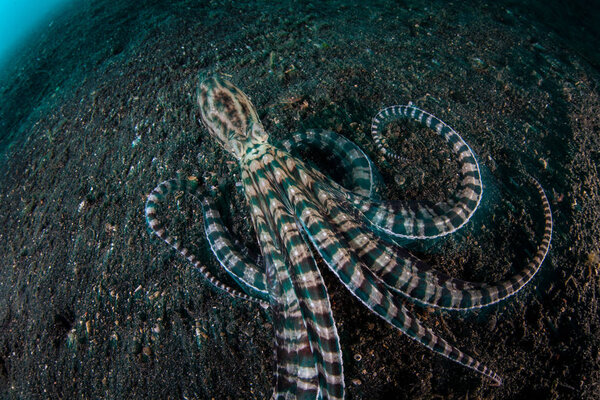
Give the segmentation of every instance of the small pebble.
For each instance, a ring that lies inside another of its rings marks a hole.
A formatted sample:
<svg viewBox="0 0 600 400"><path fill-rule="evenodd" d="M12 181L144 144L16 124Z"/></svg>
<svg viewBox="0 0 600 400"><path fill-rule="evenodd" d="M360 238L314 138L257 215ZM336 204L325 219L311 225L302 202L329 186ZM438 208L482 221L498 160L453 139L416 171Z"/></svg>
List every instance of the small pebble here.
<svg viewBox="0 0 600 400"><path fill-rule="evenodd" d="M487 68L487 64L481 59L477 57L474 57L470 60L472 68L476 70L483 70Z"/></svg>

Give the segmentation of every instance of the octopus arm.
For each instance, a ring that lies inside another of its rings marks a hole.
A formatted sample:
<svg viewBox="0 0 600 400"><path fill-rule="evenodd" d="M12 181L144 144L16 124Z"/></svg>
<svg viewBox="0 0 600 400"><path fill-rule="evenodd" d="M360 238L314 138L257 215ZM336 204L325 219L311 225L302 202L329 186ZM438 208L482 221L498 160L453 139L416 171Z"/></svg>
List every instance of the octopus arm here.
<svg viewBox="0 0 600 400"><path fill-rule="evenodd" d="M326 188L317 187L317 195L326 211L333 229L355 253L359 260L379 277L389 287L416 301L425 300L419 293L435 290L448 293L452 290L458 290L479 288L487 285L483 283L471 282L455 278L435 269L412 254L407 250L379 237L352 214L347 212L330 193Z"/></svg>
<svg viewBox="0 0 600 400"><path fill-rule="evenodd" d="M409 204L391 201L375 201L359 194L347 193L347 197L372 225L375 229L395 237L414 239L422 239L440 237L456 231L462 227L471 217L479 205L483 191L479 166L474 153L469 146L457 132L436 117L411 105L387 107L379 112L373 119L371 129L374 140L380 151L387 157L393 159L403 159L400 156L388 149L382 136L383 127L389 122L399 119L412 119L433 130L446 141L456 155L460 166L458 186L453 195L447 200L432 204L426 201Z"/></svg>
<svg viewBox="0 0 600 400"><path fill-rule="evenodd" d="M548 251L552 233L552 217L549 203L543 189L537 181L533 180L539 194L543 206L545 225L543 237L532 260L518 273L503 281L492 283L480 283L466 281L454 278L434 269L405 250L378 237L353 216L340 207L334 197L324 188L317 188L318 198L324 200L323 208L327 211L333 229L348 245L355 253L362 263L372 270L391 290L398 292L410 299L426 305L446 309L465 310L483 307L493 304L513 295L522 289L538 271Z"/></svg>
<svg viewBox="0 0 600 400"><path fill-rule="evenodd" d="M145 207L145 214L147 223L152 232L185 257L204 277L210 284L232 296L259 303L264 306L268 304L258 296L249 295L224 283L211 273L208 267L199 262L195 256L175 238L169 234L159 216L158 208L167 204L166 197L175 192L180 191L193 196L199 200L204 198L199 191L198 179L185 179L172 179L164 181L154 188L147 199Z"/></svg>
<svg viewBox="0 0 600 400"><path fill-rule="evenodd" d="M274 351L275 355L274 386L273 399L315 399L319 391L318 376L313 350L303 317L299 299L295 292L293 280L287 270L283 254L272 252L265 255L265 262L268 284L270 291L270 309L272 313L275 342Z"/></svg>
<svg viewBox="0 0 600 400"><path fill-rule="evenodd" d="M348 290L373 312L411 338L435 352L476 371L491 379L498 384L502 383L501 377L489 368L441 338L430 329L423 326L419 320L411 315L401 302L402 298L397 294L390 290L384 282L358 259L355 253L347 244L340 241L329 222L324 215L319 215L316 210L302 218L302 222L309 235L314 247L328 266L338 277Z"/></svg>
<svg viewBox="0 0 600 400"><path fill-rule="evenodd" d="M295 133L288 139L281 142L280 145L292 154L296 153L299 149L314 148L320 150L325 154L333 157L334 161L339 163L341 170L345 172L341 185L345 188L354 193L373 199L378 199L377 191L378 187L382 184L382 180L374 164L358 145L344 137L328 130L307 130L309 131Z"/></svg>
<svg viewBox="0 0 600 400"><path fill-rule="evenodd" d="M449 199L434 204L428 201L409 202L381 200L377 192L381 182L381 178L374 164L364 152L353 142L330 131L311 130L294 134L290 139L281 142L282 147L293 154L300 148L313 147L321 150L328 155L332 155L346 173L342 182L338 183L316 169L312 169L317 182L325 182L342 199L348 200L364 217L371 224L373 229L394 238L424 239L444 236L457 230L469 220L478 206L482 196L482 187L478 164L472 151L456 132L435 119L429 122L434 126L442 126L438 129L441 136L447 137L458 156L461 166L458 187ZM392 153L386 150L385 154L389 157Z"/></svg>
<svg viewBox="0 0 600 400"><path fill-rule="evenodd" d="M295 217L290 213L285 200L281 198L280 190L271 185L262 185L260 198L270 200L259 204L264 205L257 210L255 215L256 229L259 234L259 241L266 264L266 276L274 319L276 342L276 360L275 391L274 398L291 399L301 398L312 399L316 398L339 399L343 398L344 392L343 371L340 344L326 288L309 247L298 228Z"/></svg>
<svg viewBox="0 0 600 400"><path fill-rule="evenodd" d="M245 251L238 246L234 245L230 235L222 220L219 212L214 205L213 200L206 196L202 201L202 205L205 231L207 240L213 253L221 265L227 272L240 286L248 295L268 302L268 292L266 286L266 279L264 271L245 255Z"/></svg>
<svg viewBox="0 0 600 400"><path fill-rule="evenodd" d="M338 277L350 292L354 295L373 312L414 340L436 352L458 363L473 369L500 384L502 380L496 373L472 357L464 353L437 335L430 329L423 326L418 319L411 316L406 308L401 304L402 299L399 294L393 292L388 287L378 276L362 263L351 246L338 236L325 210L327 206L322 203L323 198L314 198L312 189L315 183L306 178L303 182L296 181L284 182L283 189L287 194L295 214L316 250L327 265ZM298 176L305 176L304 166L296 162L294 174Z"/></svg>

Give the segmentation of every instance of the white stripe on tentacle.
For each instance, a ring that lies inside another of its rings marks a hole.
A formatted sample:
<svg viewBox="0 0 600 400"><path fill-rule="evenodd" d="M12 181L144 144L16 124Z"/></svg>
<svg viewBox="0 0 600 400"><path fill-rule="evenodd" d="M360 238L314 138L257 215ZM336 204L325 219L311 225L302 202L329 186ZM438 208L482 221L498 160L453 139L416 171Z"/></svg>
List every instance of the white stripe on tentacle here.
<svg viewBox="0 0 600 400"><path fill-rule="evenodd" d="M388 289L387 285L382 281L359 260L354 251L348 243L342 242L329 222L325 204L319 199L312 197L314 182L308 169L299 161L291 158L286 162L290 170L289 175L299 176L303 186L292 185L290 181L284 181L283 186L298 218L316 250L325 262L351 292L372 311L408 336L434 351L451 359L456 362L475 370L500 384L502 380L497 374L473 358L467 355L438 336L430 329L423 327L417 319L412 317L401 303L401 298ZM344 222L333 220L332 224Z"/></svg>
<svg viewBox="0 0 600 400"><path fill-rule="evenodd" d="M402 158L385 147L381 132L382 127L389 122L401 118L407 118L412 119L436 131L451 147L461 165L459 185L457 191L449 200L440 202L431 206L418 203L410 207L397 202L374 202L370 199L348 193L348 197L353 203L373 225L377 229L391 236L412 239L420 239L433 238L446 235L460 229L471 217L479 205L483 191L478 163L473 152L466 142L452 128L436 117L411 105L388 107L382 110L373 118L371 129L374 140L380 151L387 157L398 159Z"/></svg>
<svg viewBox="0 0 600 400"><path fill-rule="evenodd" d="M186 258L204 277L207 281L217 288L224 291L232 296L259 303L266 308L269 304L259 298L257 298L246 294L222 282L210 272L206 266L201 264L193 254L178 241L168 234L163 224L158 218L158 213L157 208L165 202L166 196L176 191L182 191L200 200L198 193L199 187L197 178L192 179L173 179L162 182L151 192L147 199L145 209L145 214L147 223L151 230L155 234Z"/></svg>
<svg viewBox="0 0 600 400"><path fill-rule="evenodd" d="M277 254L281 254L287 265L279 268L279 262L272 262L274 268L272 294L272 310L279 310L285 328L278 333L279 342L277 354L278 374L276 389L276 396L286 397L292 395L302 397L302 392L294 392L291 388L292 373L301 374L300 378L308 376L308 371L316 367L314 378L318 384L318 398L342 399L344 387L341 354L338 337L326 289L312 255L300 232L295 219L290 213L286 200L282 197L281 184L283 179L289 180L294 178L286 168L286 164L268 151L261 158L250 161L248 165L243 167L244 187L250 203L256 206L252 208L261 212L256 213L256 227L265 260L272 260ZM300 361L288 357L282 347L287 347L287 339L302 335L301 330L306 333L311 346L310 354L303 352ZM300 313L286 316L284 310L290 302L294 308L298 302ZM302 321L302 327L297 321L299 317Z"/></svg>
<svg viewBox="0 0 600 400"><path fill-rule="evenodd" d="M440 354L458 363L475 370L500 384L502 380L496 373L473 358L451 345L428 328L424 327L416 318L412 317L408 311L401 303L401 299L387 288L385 284L361 262L347 243L341 242L339 238L335 233L322 210L317 205L317 200L308 198L306 194L288 186L289 194L295 208L296 213L315 248L329 267L349 290L353 294L372 311L412 339Z"/></svg>
<svg viewBox="0 0 600 400"><path fill-rule="evenodd" d="M266 280L264 269L258 266L246 256L244 256L245 251L240 249L232 243L231 237L210 197L207 196L202 199L202 205L206 238L213 253L221 265L236 282L243 288L245 292L264 301L268 301L268 292L266 286Z"/></svg>

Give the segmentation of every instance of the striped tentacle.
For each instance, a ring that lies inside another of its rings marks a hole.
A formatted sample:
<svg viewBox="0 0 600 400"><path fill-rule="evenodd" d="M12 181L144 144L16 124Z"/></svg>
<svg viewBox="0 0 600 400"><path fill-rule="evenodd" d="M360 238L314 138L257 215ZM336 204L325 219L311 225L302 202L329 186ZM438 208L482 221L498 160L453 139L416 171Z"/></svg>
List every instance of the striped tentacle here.
<svg viewBox="0 0 600 400"><path fill-rule="evenodd" d="M287 372L286 374L280 373L278 379L282 382L281 387L287 389L280 395L284 398L289 394L300 397L298 388L293 389L293 381L297 380L290 371L297 372L302 377L308 377L316 366L315 378L318 383L318 398L333 399L343 398L344 387L341 354L338 337L326 289L311 252L302 236L295 218L291 213L281 189L282 181L294 180L294 174L289 169L291 157L284 161L268 151L260 160L252 160L247 168L252 172L243 176L244 187L250 204L261 210L260 215L268 220L262 222L258 219L257 230L262 249L268 249L264 242L270 237L275 237L280 247L278 249L287 261L287 267L277 271L277 281L281 282L277 287L283 289L283 293L272 295L273 299L280 299L279 302L289 302L291 298L298 302L300 314L284 317L293 319L288 322L284 321L285 326L292 322L293 329L286 328L279 336L286 343L285 338L297 336L302 328L306 331L311 346L312 364L308 358L303 358L301 363L288 357L280 358L286 352L278 351L278 370ZM299 190L303 190L301 183L291 183ZM294 318L301 318L303 323L301 328ZM265 254L266 259L274 256Z"/></svg>
<svg viewBox="0 0 600 400"><path fill-rule="evenodd" d="M532 178L542 201L545 222L544 233L535 255L525 268L508 279L497 283L484 285L482 287L463 290L457 289L438 288L424 281L417 281L410 292L410 296L425 304L446 309L464 310L478 308L499 302L519 292L537 273L547 254L552 236L553 221L550 206L546 195L540 184ZM398 291L406 292L410 284L400 286L395 285Z"/></svg>
<svg viewBox="0 0 600 400"><path fill-rule="evenodd" d="M485 283L471 282L455 278L436 270L413 255L407 250L399 246L395 242L390 243L385 235L378 237L376 233L364 226L361 219L354 217L352 204L345 199L344 189L320 172L310 168L305 171L314 180L313 193L331 218L342 215L343 226L336 226L337 235L342 235L350 246L357 254L363 264L367 266L381 278L393 290L410 280L415 286L415 280L422 280L437 286L450 289L468 289L487 286ZM418 301L408 293L402 293Z"/></svg>
<svg viewBox="0 0 600 400"><path fill-rule="evenodd" d="M275 344L274 349L276 364L274 374L274 392L272 398L277 400L301 398L314 399L318 393L317 372L309 338L304 323L299 300L295 294L293 283L288 271L286 259L279 238L275 233L275 222L268 203L263 196L259 196L260 190L257 184L257 177L251 175L247 170L242 168L242 181L251 211L251 217L264 260L266 281L270 300L270 306L273 316L273 324L275 336Z"/></svg>
<svg viewBox="0 0 600 400"><path fill-rule="evenodd" d="M341 164L342 169L347 172L345 179L344 186L352 192L371 198L376 197L376 189L380 179L379 175L374 165L361 148L351 141L331 131L325 130L307 130L309 131L295 133L292 137L280 143L288 152L293 153L297 150L312 146L323 151L327 154L332 154Z"/></svg>
<svg viewBox="0 0 600 400"><path fill-rule="evenodd" d="M356 254L360 261L375 273L391 289L400 292L413 300L419 301L424 300L413 289L425 283L429 290L460 290L477 288L486 286L486 284L471 282L454 278L433 268L413 255L407 250L392 243L387 242L363 226L359 220L345 210L327 188L323 188L317 183L315 194L326 211L337 235L344 238L344 240Z"/></svg>
<svg viewBox="0 0 600 400"><path fill-rule="evenodd" d="M502 380L496 373L475 359L459 350L437 335L430 329L423 326L418 319L412 317L406 308L402 305L401 300L395 293L389 290L386 284L364 265L349 244L341 241L331 223L343 226L344 220L329 221L326 211L319 207L320 201L311 197L309 193L297 190L297 186L291 185L284 180L283 185L292 203L297 217L302 224L315 248L329 267L355 296L372 311L405 334L430 349L460 364L473 369L500 384ZM302 170L303 166L297 162L299 176L304 177L308 181L311 176ZM305 186L310 186L311 182L305 182Z"/></svg>
<svg viewBox="0 0 600 400"><path fill-rule="evenodd" d="M474 154L470 148L457 132L436 117L411 105L386 107L373 118L371 130L376 144L383 154L392 158L401 158L386 148L381 135L382 126L394 119L405 118L412 119L434 130L449 144L456 155L461 165L459 183L456 191L449 200L430 205L425 202L407 205L396 202L374 202L370 199L350 194L346 195L376 229L392 236L413 239L433 238L449 234L461 228L471 217L479 205L483 190L481 182L479 166Z"/></svg>
<svg viewBox="0 0 600 400"><path fill-rule="evenodd" d="M538 182L533 180L542 200L545 222L544 235L533 258L524 269L507 280L492 284L469 282L454 278L433 269L403 249L385 242L364 228L351 215L347 215L337 204L334 197L325 190L320 188L317 193L319 200L327 211L337 235L344 238L349 247L353 249L361 262L369 267L389 288L425 305L448 309L462 310L478 308L496 303L513 295L524 287L538 271L547 253L552 235L552 215L546 195Z"/></svg>
<svg viewBox="0 0 600 400"><path fill-rule="evenodd" d="M376 236L372 231L363 228L363 223L348 217L343 228L336 226L338 235L343 235L362 262L374 272L393 290L408 283L409 290L420 285L424 282L440 289L458 290L485 287L486 283L471 282L455 278L436 270L413 255L405 249L394 244L393 245ZM330 131L309 131L305 134L295 134L293 138L283 142L285 148L292 151L301 145L309 144L325 150L330 150L338 156L346 168L354 168L358 169L358 174L351 170L350 176L364 176L364 166L368 165L373 176L378 176L375 167L370 159L351 141ZM339 215L345 212L336 205L348 203L345 198L347 191L321 172L313 170L308 170L315 182L315 194L320 201L327 201L327 209L330 214L334 212ZM414 300L423 300L416 297L416 293L401 293ZM356 147L360 152L348 151L348 143ZM366 191L354 189L354 193L367 196ZM369 183L369 187L374 187L376 181L370 180L362 180ZM347 205L345 209L349 212L353 206ZM359 162L355 161L357 156L361 158ZM362 181L356 181L359 185Z"/></svg>
<svg viewBox="0 0 600 400"><path fill-rule="evenodd" d="M275 338L275 356L276 364L274 376L274 388L273 399L315 399L319 391L318 376L313 349L302 312L300 301L295 290L293 278L289 271L286 258L280 247L278 238L270 231L264 214L256 216L257 223L256 228L261 230L259 240L265 262L267 282L271 300Z"/></svg>
<svg viewBox="0 0 600 400"><path fill-rule="evenodd" d="M169 235L164 226L158 219L157 214L157 207L165 203L165 197L173 192L180 191L191 195L198 198L199 194L199 186L198 181L195 177L194 179L170 179L159 184L150 194L147 199L145 209L146 220L148 225L153 232L182 255L214 286L232 296L259 303L266 307L268 303L244 293L223 283L210 272L207 267L199 262L194 254L180 244L176 239Z"/></svg>
<svg viewBox="0 0 600 400"><path fill-rule="evenodd" d="M318 398L333 399L343 399L344 387L341 353L338 336L326 288L311 252L298 229L293 216L286 211L280 209L278 223L287 255L290 261L288 267L293 278L296 294L299 299L303 319L308 332L318 373L320 393ZM292 227L296 228L287 230L283 227Z"/></svg>
<svg viewBox="0 0 600 400"><path fill-rule="evenodd" d="M202 205L204 220L205 233L211 249L213 253L221 265L246 293L263 301L268 302L268 292L266 286L266 277L263 269L259 267L248 257L243 255L243 251L233 244L228 231L223 223L219 213L209 196L202 199Z"/></svg>

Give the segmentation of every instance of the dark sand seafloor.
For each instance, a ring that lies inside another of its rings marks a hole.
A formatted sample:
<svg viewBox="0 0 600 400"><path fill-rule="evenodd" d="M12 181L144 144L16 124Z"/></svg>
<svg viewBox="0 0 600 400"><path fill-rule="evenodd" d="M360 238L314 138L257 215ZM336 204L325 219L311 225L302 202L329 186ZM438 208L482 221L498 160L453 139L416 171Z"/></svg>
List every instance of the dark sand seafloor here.
<svg viewBox="0 0 600 400"><path fill-rule="evenodd" d="M268 132L277 140L306 128L329 128L358 143L377 164L385 181L384 198L442 200L456 186L456 163L444 142L430 132L406 123L393 124L386 132L389 144L407 158L401 163L388 162L377 153L369 133L370 119L381 107L411 101L455 127L478 155L484 174L484 201L474 219L457 234L437 242L408 246L423 259L454 276L485 282L499 281L524 267L534 253L543 231L541 202L526 175L539 179L549 197L555 222L552 246L539 274L522 292L500 304L469 313L442 312L411 305L413 312L443 337L496 370L505 380L501 387L411 341L364 308L318 260L328 288L341 341L348 399L437 399L600 398L600 346L598 304L600 281L600 212L599 191L600 111L598 39L590 29L598 12L517 2L497 3L427 1L351 3L341 2L238 3L215 1L200 5L192 1L146 2L144 7L117 1L97 1L66 13L37 35L9 64L0 84L1 161L0 188L0 399L172 398L177 399L264 399L272 395L273 335L269 312L214 290L189 264L148 231L144 218L144 200L158 182L176 176L198 176L220 191L219 204L233 233L256 254L246 206L236 184L240 177L235 162L214 144L199 123L195 95L199 74L224 73L251 97ZM163 212L171 230L210 267L219 271L203 237L200 208L189 196L171 196L172 206Z"/></svg>

